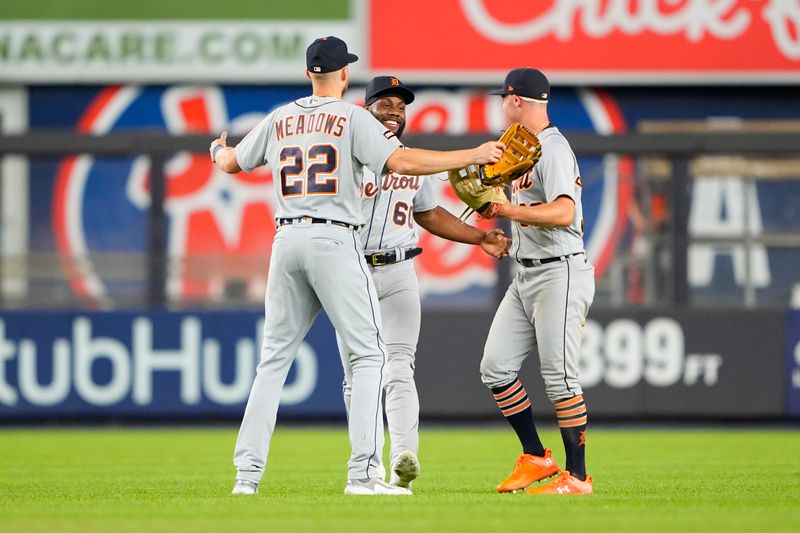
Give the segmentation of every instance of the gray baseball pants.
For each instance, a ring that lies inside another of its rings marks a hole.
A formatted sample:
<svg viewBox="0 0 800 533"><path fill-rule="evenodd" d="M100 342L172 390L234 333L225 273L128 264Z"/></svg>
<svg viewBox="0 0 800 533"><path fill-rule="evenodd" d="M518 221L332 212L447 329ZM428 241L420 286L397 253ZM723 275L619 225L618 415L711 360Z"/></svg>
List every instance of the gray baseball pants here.
<svg viewBox="0 0 800 533"><path fill-rule="evenodd" d="M242 422L234 455L238 479L258 483L264 473L282 388L299 347L320 310L324 308L341 339L348 358L345 370L352 378L349 430L352 453L348 465L348 479L364 479L384 475L374 464L379 464L384 441L381 395L383 389L382 374L386 359L386 348L380 334L381 322L379 305L373 280L364 261L362 246L357 234L348 228L326 224L312 224L308 221L279 227L274 240L266 294L266 317L261 357Z"/></svg>
<svg viewBox="0 0 800 533"><path fill-rule="evenodd" d="M515 380L524 361L531 352L538 355L547 396L553 402L582 394L579 378L580 348L583 328L595 292L594 267L583 254L562 261L529 267L520 266L497 310L487 338L480 367L482 381L490 388L500 387Z"/></svg>
<svg viewBox="0 0 800 533"><path fill-rule="evenodd" d="M391 445L390 460L406 449L418 454L419 445L419 401L414 378L415 358L420 329L421 311L419 288L413 260L406 260L394 264L370 268L379 298L383 327L383 334L388 352L388 361L384 371L385 409ZM346 372L343 388L346 405L350 403L352 381ZM343 359L343 366L347 369L346 352L339 337L340 353Z"/></svg>

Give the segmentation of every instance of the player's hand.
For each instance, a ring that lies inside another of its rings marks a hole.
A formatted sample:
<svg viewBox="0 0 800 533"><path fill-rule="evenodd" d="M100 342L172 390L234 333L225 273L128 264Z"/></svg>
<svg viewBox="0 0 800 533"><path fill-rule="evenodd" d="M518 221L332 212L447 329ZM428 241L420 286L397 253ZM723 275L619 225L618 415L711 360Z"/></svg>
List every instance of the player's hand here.
<svg viewBox="0 0 800 533"><path fill-rule="evenodd" d="M223 131L220 137L216 139L212 142L210 146L209 151L212 161L215 159L214 154L214 148L219 145L227 147L227 131Z"/></svg>
<svg viewBox="0 0 800 533"><path fill-rule="evenodd" d="M505 149L505 145L498 141L489 141L473 149L474 155L474 163L479 165L496 163L501 157Z"/></svg>
<svg viewBox="0 0 800 533"><path fill-rule="evenodd" d="M485 233L481 242L480 243L480 247L488 254L498 259L500 259L509 255L509 251L512 241L505 236L503 230L499 228L497 228Z"/></svg>

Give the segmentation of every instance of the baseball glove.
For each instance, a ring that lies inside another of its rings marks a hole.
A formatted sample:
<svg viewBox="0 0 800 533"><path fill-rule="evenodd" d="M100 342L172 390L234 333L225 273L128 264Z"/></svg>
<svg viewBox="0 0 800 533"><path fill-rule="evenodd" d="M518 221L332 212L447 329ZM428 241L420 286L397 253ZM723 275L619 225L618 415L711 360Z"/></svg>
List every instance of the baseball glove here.
<svg viewBox="0 0 800 533"><path fill-rule="evenodd" d="M467 206L460 219L465 221L474 211L484 218L494 218L501 205L507 202L504 189L509 183L521 177L537 163L541 156L541 146L536 136L519 123L514 123L504 133L499 140L507 147L498 162L480 167L473 165L448 171L449 180L457 195Z"/></svg>
<svg viewBox="0 0 800 533"><path fill-rule="evenodd" d="M488 185L505 185L522 176L538 162L541 156L541 146L537 137L526 128L518 123L514 123L505 131L499 140L507 147L498 162L483 166L483 182Z"/></svg>
<svg viewBox="0 0 800 533"><path fill-rule="evenodd" d="M484 218L495 218L500 206L508 201L506 197L502 186L488 185L484 182L480 168L476 165L470 165L464 168L448 170L448 178L457 195L467 206L459 218L462 221L469 217L474 211Z"/></svg>

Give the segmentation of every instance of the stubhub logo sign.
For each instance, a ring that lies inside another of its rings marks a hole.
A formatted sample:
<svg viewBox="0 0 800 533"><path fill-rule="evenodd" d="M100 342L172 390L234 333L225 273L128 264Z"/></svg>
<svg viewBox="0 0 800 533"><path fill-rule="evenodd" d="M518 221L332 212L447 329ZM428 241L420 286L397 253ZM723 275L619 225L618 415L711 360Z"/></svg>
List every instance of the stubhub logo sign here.
<svg viewBox="0 0 800 533"><path fill-rule="evenodd" d="M79 313L21 312L0 315L0 417L99 414L107 416L126 415L156 416L202 414L241 416L253 381L260 354L263 315L243 312L180 313L163 312L143 313ZM281 409L289 414L330 415L344 413L341 397L341 366L332 329L326 320L319 320L300 349L282 392Z"/></svg>

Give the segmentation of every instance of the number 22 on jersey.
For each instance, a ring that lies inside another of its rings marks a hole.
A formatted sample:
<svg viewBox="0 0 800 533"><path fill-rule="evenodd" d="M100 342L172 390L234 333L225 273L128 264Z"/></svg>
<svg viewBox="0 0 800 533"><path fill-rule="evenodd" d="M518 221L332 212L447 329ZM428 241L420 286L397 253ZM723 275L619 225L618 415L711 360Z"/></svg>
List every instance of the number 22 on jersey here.
<svg viewBox="0 0 800 533"><path fill-rule="evenodd" d="M335 195L338 191L338 177L335 175L338 169L338 152L334 146L329 144L313 144L304 152L302 146L292 145L283 147L279 154L281 195L285 198L309 195Z"/></svg>

